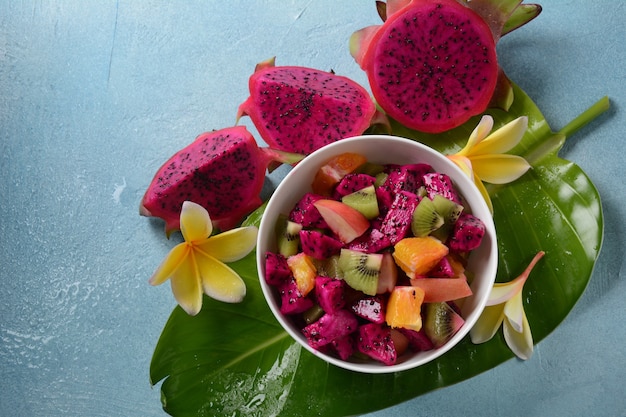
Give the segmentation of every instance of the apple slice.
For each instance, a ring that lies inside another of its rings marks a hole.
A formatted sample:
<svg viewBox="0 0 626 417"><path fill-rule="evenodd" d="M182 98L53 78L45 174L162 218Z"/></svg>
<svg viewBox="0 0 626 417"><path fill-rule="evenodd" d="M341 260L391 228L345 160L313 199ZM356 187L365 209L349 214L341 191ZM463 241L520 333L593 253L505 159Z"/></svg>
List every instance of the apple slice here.
<svg viewBox="0 0 626 417"><path fill-rule="evenodd" d="M357 210L345 204L338 201L326 199L321 199L314 202L313 204L317 209L330 228L339 238L344 243L348 243L360 236L369 228L369 221Z"/></svg>
<svg viewBox="0 0 626 417"><path fill-rule="evenodd" d="M398 272L398 268L390 252L385 252L382 259L378 282L377 290L377 294L391 293L395 287L397 282Z"/></svg>
<svg viewBox="0 0 626 417"><path fill-rule="evenodd" d="M410 280L412 286L421 288L424 292L424 303L443 302L460 299L472 295L472 291L467 282L467 281L463 274L461 277L455 278L416 278Z"/></svg>

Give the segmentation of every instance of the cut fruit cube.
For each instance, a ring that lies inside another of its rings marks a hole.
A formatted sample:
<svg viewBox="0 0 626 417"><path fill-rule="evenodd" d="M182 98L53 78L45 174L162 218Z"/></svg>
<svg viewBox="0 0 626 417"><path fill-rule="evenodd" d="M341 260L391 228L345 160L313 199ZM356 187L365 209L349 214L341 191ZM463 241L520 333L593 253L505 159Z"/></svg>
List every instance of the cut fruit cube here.
<svg viewBox="0 0 626 417"><path fill-rule="evenodd" d="M447 255L449 251L448 247L440 241L432 237L411 237L400 240L394 247L393 257L398 265L409 277L414 278L425 274L437 265L443 257Z"/></svg>
<svg viewBox="0 0 626 417"><path fill-rule="evenodd" d="M424 298L424 292L420 287L406 286L397 286L391 293L387 304L386 317L386 321L389 326L393 328L403 328L418 331L422 328L422 324L421 309Z"/></svg>
<svg viewBox="0 0 626 417"><path fill-rule="evenodd" d="M344 196L340 199L343 203L357 210L369 220L376 218L380 214L374 184Z"/></svg>
<svg viewBox="0 0 626 417"><path fill-rule="evenodd" d="M334 234L344 243L348 243L365 233L369 227L369 221L357 210L341 202L328 199L323 199L315 202L314 205L320 213Z"/></svg>
<svg viewBox="0 0 626 417"><path fill-rule="evenodd" d="M318 170L312 184L312 189L314 193L326 196L330 196L334 187L338 184L341 179L348 174L353 172L358 168L367 162L365 156L355 153L344 153L335 157L330 160Z"/></svg>
<svg viewBox="0 0 626 417"><path fill-rule="evenodd" d="M307 296L309 292L315 288L316 269L312 261L309 256L302 252L287 258L287 263L297 284L298 289L303 296Z"/></svg>
<svg viewBox="0 0 626 417"><path fill-rule="evenodd" d="M451 301L467 297L472 295L472 291L465 278L463 277L456 278L418 278L410 280L412 286L421 288L424 292L424 303Z"/></svg>
<svg viewBox="0 0 626 417"><path fill-rule="evenodd" d="M355 290L360 291L368 295L375 295L377 291L379 275L383 258L383 254L368 254L344 248L341 250L338 263L343 275L343 278L348 285Z"/></svg>

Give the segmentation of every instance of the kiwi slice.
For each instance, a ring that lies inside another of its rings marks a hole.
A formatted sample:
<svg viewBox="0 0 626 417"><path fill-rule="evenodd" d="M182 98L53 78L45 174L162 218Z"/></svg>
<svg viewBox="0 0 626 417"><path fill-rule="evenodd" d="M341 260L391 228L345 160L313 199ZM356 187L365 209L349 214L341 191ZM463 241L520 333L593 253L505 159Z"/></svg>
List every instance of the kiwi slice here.
<svg viewBox="0 0 626 417"><path fill-rule="evenodd" d="M387 179L388 175L387 173L383 172L380 173L376 175L375 176L375 181L374 185L375 187L379 187L384 184Z"/></svg>
<svg viewBox="0 0 626 417"><path fill-rule="evenodd" d="M289 220L287 216L280 214L276 224L275 232L277 237L277 248L279 253L285 257L288 257L297 254L300 242L299 233L302 228L301 224Z"/></svg>
<svg viewBox="0 0 626 417"><path fill-rule="evenodd" d="M432 233L432 235L442 241L446 241L455 223L465 208L461 205L446 198L438 194L433 197L432 202L437 212L442 216L444 223L441 227Z"/></svg>
<svg viewBox="0 0 626 417"><path fill-rule="evenodd" d="M303 313L303 318L305 322L307 325L312 323L318 320L325 313L321 306L317 304L316 304L304 312Z"/></svg>
<svg viewBox="0 0 626 417"><path fill-rule="evenodd" d="M437 210L432 200L424 196L420 201L415 210L412 217L411 228L414 236L419 237L423 237L427 236L441 227L444 223L444 219L440 213Z"/></svg>
<svg viewBox="0 0 626 417"><path fill-rule="evenodd" d="M338 263L343 273L343 278L348 285L352 288L368 295L375 295L377 291L379 275L382 263L383 255L375 253L364 253L349 249L343 248L340 253Z"/></svg>
<svg viewBox="0 0 626 417"><path fill-rule="evenodd" d="M364 163L364 164L357 168L355 172L360 173L369 174L367 175L375 176L384 171L384 165L368 162Z"/></svg>
<svg viewBox="0 0 626 417"><path fill-rule="evenodd" d="M443 346L446 342L452 338L464 323L464 319L446 302L440 302L438 303L429 303L425 304L425 313L424 330L426 334L436 348Z"/></svg>
<svg viewBox="0 0 626 417"><path fill-rule="evenodd" d="M342 202L358 211L368 219L374 219L380 214L374 185L372 185L342 197Z"/></svg>
<svg viewBox="0 0 626 417"><path fill-rule="evenodd" d="M334 255L329 258L323 260L312 258L311 259L317 271L317 275L333 278L339 279L343 279L343 274L339 265L339 255Z"/></svg>

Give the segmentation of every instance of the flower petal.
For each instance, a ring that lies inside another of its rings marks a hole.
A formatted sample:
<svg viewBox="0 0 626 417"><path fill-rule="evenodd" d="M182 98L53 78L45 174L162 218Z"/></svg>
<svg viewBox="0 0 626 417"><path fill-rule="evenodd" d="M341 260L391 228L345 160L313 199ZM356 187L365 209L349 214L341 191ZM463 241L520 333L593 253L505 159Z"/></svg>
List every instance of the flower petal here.
<svg viewBox="0 0 626 417"><path fill-rule="evenodd" d="M502 323L504 318L504 306L500 304L498 305L485 307L479 318L470 330L470 335L471 341L475 344L483 343L491 339L495 334Z"/></svg>
<svg viewBox="0 0 626 417"><path fill-rule="evenodd" d="M217 300L230 303L234 303L241 302L246 294L246 285L239 275L229 267L220 261L212 257L197 252L197 263L202 279L202 285L204 292L209 296Z"/></svg>
<svg viewBox="0 0 626 417"><path fill-rule="evenodd" d="M192 243L200 242L208 238L212 232L212 225L210 217L206 209L198 204L188 201L183 202L180 218L181 230L185 241Z"/></svg>
<svg viewBox="0 0 626 417"><path fill-rule="evenodd" d="M522 319L522 332L517 332L510 323L508 319L504 319L503 329L504 337L507 344L514 353L517 356L521 359L526 360L532 356L533 350L533 342L531 330L525 314L524 312Z"/></svg>
<svg viewBox="0 0 626 417"><path fill-rule="evenodd" d="M474 180L474 183L480 192L487 205L490 212L493 216L493 205L489 194L487 190L481 180L478 176L474 174L473 176Z"/></svg>
<svg viewBox="0 0 626 417"><path fill-rule="evenodd" d="M172 249L154 273L149 280L150 284L155 286L161 284L171 277L172 275L189 254L190 246L186 243L181 243L172 248Z"/></svg>
<svg viewBox="0 0 626 417"><path fill-rule="evenodd" d="M528 118L525 116L521 116L496 130L483 140L477 143L471 150L469 155L501 154L507 152L519 143L527 129L528 123Z"/></svg>
<svg viewBox="0 0 626 417"><path fill-rule="evenodd" d="M526 279L526 277L521 276L509 282L505 283L498 283L494 284L488 299L486 305L490 306L493 305L502 304L508 301L513 298L516 294L520 293L522 289Z"/></svg>
<svg viewBox="0 0 626 417"><path fill-rule="evenodd" d="M504 313L509 322L513 328L517 332L522 332L523 325L522 321L525 313L524 310L522 297L522 293L523 292L519 291L508 301L504 305Z"/></svg>
<svg viewBox="0 0 626 417"><path fill-rule="evenodd" d="M250 253L256 244L256 239L259 230L255 227L243 227L230 230L211 237L204 242L197 244L196 248L206 255L211 256L223 262L232 262L240 259Z"/></svg>
<svg viewBox="0 0 626 417"><path fill-rule="evenodd" d="M529 163L523 158L519 156L506 154L498 155L487 155L475 156L471 158L472 162L472 166L476 175L480 177L483 181L495 184L504 184L512 182L522 176L530 167Z"/></svg>
<svg viewBox="0 0 626 417"><path fill-rule="evenodd" d="M191 250L189 254L175 271L170 280L173 294L179 305L190 315L194 316L201 310L202 304L202 291L200 277L194 258L194 254Z"/></svg>
<svg viewBox="0 0 626 417"><path fill-rule="evenodd" d="M492 116L488 115L484 115L476 127L471 134L466 145L458 154L464 156L468 156L476 154L474 150L477 145L487 137L493 127L493 120Z"/></svg>
<svg viewBox="0 0 626 417"><path fill-rule="evenodd" d="M469 158L458 154L453 155L446 156L459 167L469 178L473 178L472 164Z"/></svg>
<svg viewBox="0 0 626 417"><path fill-rule="evenodd" d="M486 305L493 305L503 303L509 300L519 292L521 291L532 270L539 260L545 255L545 251L539 251L533 258L524 271L516 278L506 283L496 283L493 287Z"/></svg>

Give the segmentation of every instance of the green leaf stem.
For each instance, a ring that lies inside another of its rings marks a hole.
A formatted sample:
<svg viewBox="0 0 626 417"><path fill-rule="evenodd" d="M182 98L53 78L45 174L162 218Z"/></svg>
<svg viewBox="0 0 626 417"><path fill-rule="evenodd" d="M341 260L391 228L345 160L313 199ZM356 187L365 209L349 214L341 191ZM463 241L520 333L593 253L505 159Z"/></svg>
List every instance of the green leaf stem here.
<svg viewBox="0 0 626 417"><path fill-rule="evenodd" d="M475 345L466 339L439 359L410 371L380 375L358 374L327 364L299 346L280 326L265 303L258 281L254 253L231 265L246 281L248 292L243 304L222 304L205 297L202 311L194 318L177 306L167 322L154 352L150 369L150 381L155 384L162 380L161 391L164 411L175 416L243 415L274 416L316 415L341 416L370 412L394 405L433 390L465 380L490 369L513 357L500 332L487 343ZM602 99L558 133L553 133L538 108L524 92L514 85L515 99L508 112L492 111L497 127L521 115L529 116L529 128L521 143L511 152L527 157L533 168L515 183L489 188L493 203L499 250L498 280L507 281L519 274L539 249L546 252L544 259L536 266L524 289L525 308L536 343L542 340L562 322L586 288L602 244L603 222L600 198L593 184L579 167L557 155L566 138L607 108L609 99ZM445 153L453 153L462 147L478 121L476 117L463 126L440 135L425 135L394 125L394 134L419 140ZM263 206L247 220L252 224L258 224L263 213Z"/></svg>

